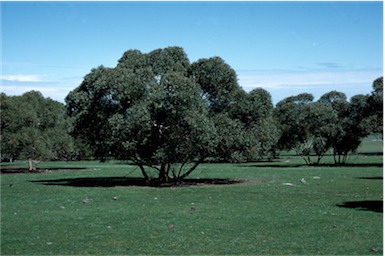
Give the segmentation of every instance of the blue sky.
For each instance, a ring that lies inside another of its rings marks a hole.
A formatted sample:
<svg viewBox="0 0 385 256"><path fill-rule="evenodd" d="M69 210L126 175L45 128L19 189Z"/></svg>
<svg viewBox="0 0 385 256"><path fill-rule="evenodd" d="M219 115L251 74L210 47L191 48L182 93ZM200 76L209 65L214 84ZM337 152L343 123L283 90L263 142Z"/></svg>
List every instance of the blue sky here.
<svg viewBox="0 0 385 256"><path fill-rule="evenodd" d="M2 50L1 71L2 91L9 95L19 95L32 89L41 91L44 96L63 102L66 95L80 84L83 78L91 69L100 65L114 67L119 59L126 50L137 49L145 53L155 49L170 46L182 46L192 62L205 57L220 56L237 72L240 85L247 91L260 86L270 92L275 103L284 98L304 92L312 93L317 99L323 94L332 90L342 91L349 97L358 94L369 94L372 89L372 82L383 74L383 2L378 2L1 2Z"/></svg>

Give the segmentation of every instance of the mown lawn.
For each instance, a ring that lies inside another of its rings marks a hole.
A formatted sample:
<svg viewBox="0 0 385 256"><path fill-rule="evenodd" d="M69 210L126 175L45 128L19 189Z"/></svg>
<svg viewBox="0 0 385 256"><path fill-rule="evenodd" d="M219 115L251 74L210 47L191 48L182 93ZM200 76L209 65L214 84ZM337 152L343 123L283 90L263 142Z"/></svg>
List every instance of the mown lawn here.
<svg viewBox="0 0 385 256"><path fill-rule="evenodd" d="M228 178L243 181L232 185L206 185L158 188L132 185L133 178L141 176L137 167L117 162L58 162L42 163L38 166L43 169L88 167L88 170L50 171L37 174L7 174L1 176L1 254L38 254L43 255L72 254L124 254L128 255L149 254L215 254L226 255L233 254L252 255L261 254L280 255L284 254L367 255L383 253L383 179L382 156L382 143L369 140L363 144L359 154L351 157L349 166L339 167L328 165L309 167L304 165L301 159L287 155L279 161L242 164L204 164L193 174L194 179ZM299 182L304 177L306 184Z"/></svg>

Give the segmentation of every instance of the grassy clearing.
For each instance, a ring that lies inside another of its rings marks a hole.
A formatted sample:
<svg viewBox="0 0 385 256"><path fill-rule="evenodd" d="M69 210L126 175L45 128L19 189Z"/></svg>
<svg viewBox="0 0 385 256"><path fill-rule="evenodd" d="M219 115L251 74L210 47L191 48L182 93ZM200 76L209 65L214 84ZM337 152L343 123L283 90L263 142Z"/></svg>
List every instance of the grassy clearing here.
<svg viewBox="0 0 385 256"><path fill-rule="evenodd" d="M84 170L6 175L1 175L1 254L39 254L43 255L64 254L217 254L276 254L321 254L328 255L355 254L366 255L383 253L383 221L382 206L383 184L382 155L377 155L376 142L366 141L367 145L358 152L364 153L369 150L369 154L360 154L351 158L352 165L345 167L322 166L310 167L303 165L302 160L292 156L277 162L238 164L204 164L194 173L193 178L221 178L240 179L246 182L230 185L200 186L157 188L124 185L120 182L122 177L141 177L138 168L114 162L105 163L93 162L63 162L41 163L40 168L74 168L86 167L90 169ZM107 183L109 187L103 187L103 181L111 180L113 176L117 183ZM299 182L303 177L307 184ZM290 182L294 185L281 185ZM83 202L87 197L89 202Z"/></svg>

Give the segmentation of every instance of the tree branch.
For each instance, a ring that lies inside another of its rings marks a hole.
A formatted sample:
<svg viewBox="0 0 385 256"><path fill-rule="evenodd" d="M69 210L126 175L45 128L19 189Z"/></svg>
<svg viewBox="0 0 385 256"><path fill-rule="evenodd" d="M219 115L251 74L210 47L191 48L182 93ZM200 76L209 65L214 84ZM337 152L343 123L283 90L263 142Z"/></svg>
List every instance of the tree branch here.
<svg viewBox="0 0 385 256"><path fill-rule="evenodd" d="M136 155L133 160L134 160L136 165L139 166L140 169L145 180L148 182L150 181L148 174L146 172L141 160L139 156Z"/></svg>
<svg viewBox="0 0 385 256"><path fill-rule="evenodd" d="M203 162L203 161L206 157L204 156L200 158L199 159L196 163L195 161L195 163L188 171L181 176L180 175L180 179L183 179L189 175L197 168L199 164Z"/></svg>

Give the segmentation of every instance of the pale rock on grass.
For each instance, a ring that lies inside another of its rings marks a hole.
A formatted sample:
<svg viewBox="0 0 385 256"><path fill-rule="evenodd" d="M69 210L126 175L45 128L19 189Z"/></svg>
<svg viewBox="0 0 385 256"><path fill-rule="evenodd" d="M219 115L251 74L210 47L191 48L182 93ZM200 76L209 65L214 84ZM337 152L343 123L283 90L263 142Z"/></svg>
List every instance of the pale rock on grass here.
<svg viewBox="0 0 385 256"><path fill-rule="evenodd" d="M87 197L83 199L82 198L82 202L87 204L93 202L93 200Z"/></svg>

